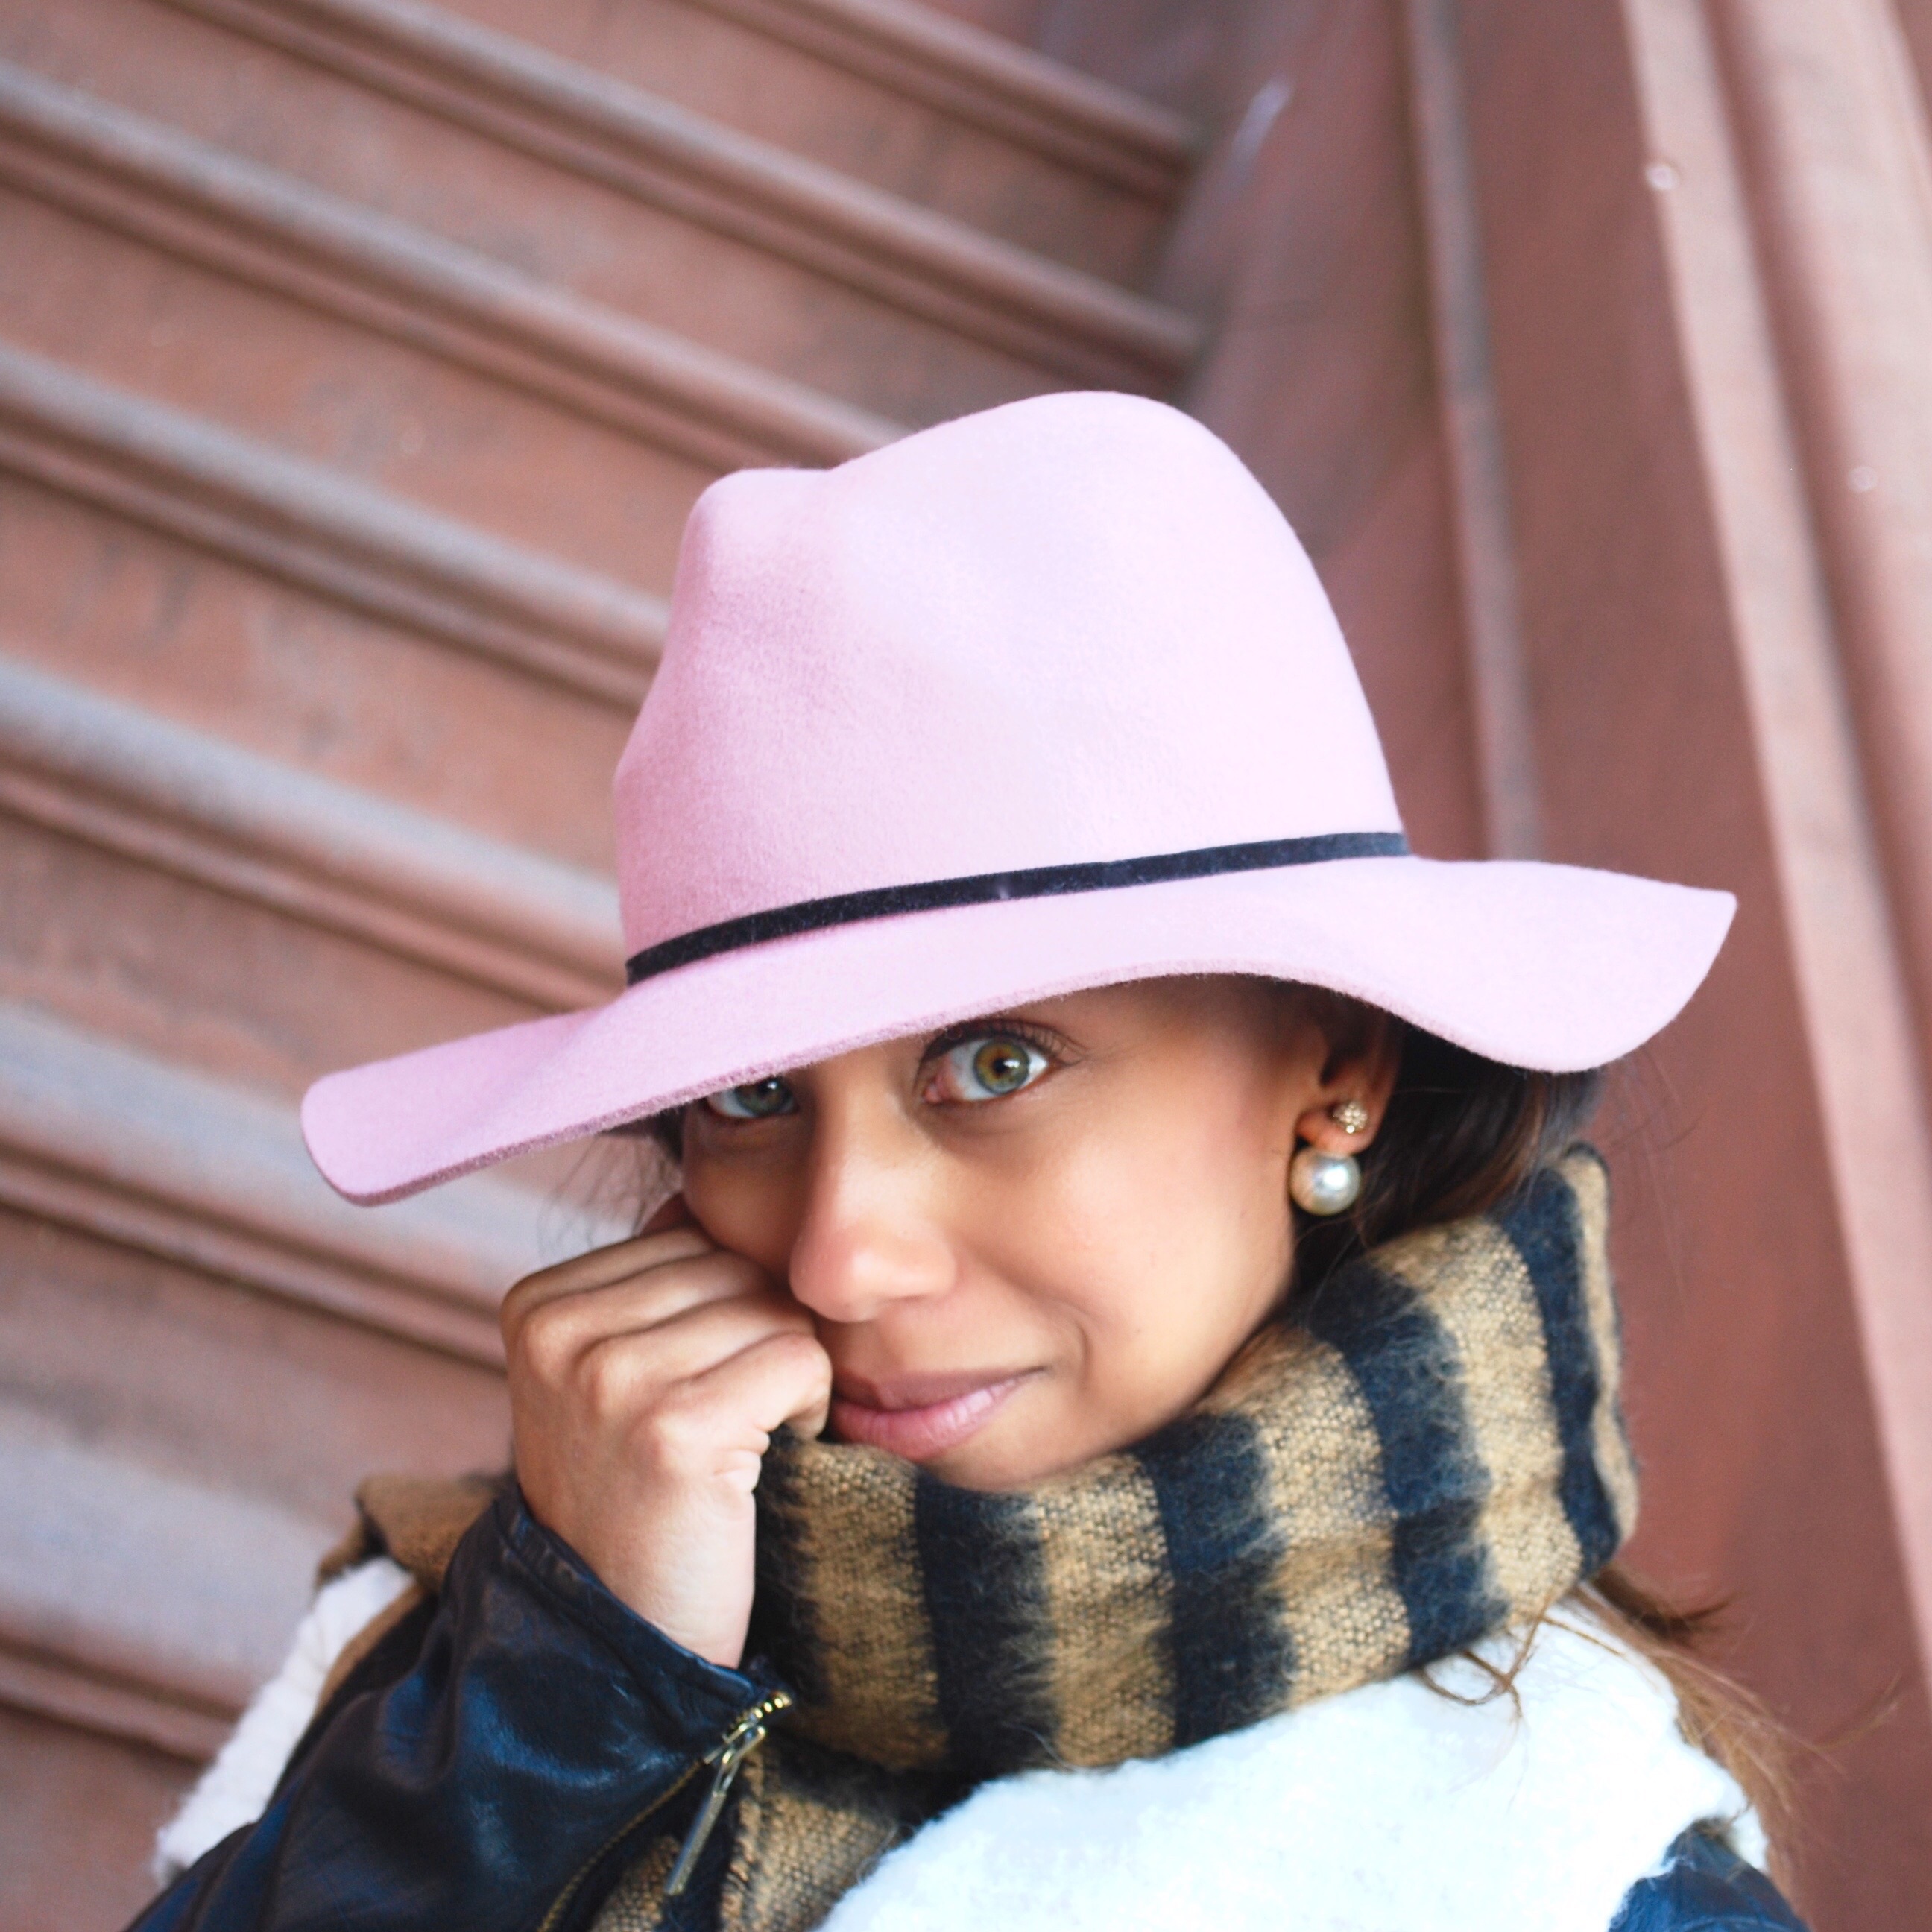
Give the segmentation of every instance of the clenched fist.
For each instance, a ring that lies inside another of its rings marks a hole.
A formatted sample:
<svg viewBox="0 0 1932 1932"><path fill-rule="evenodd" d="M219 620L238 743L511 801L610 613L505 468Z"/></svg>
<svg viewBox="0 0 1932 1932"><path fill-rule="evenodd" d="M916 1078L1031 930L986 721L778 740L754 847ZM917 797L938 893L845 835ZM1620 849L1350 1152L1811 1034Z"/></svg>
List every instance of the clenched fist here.
<svg viewBox="0 0 1932 1932"><path fill-rule="evenodd" d="M613 1593L676 1642L722 1666L737 1666L746 1638L754 1582L754 1490L772 1431L787 1422L808 1436L823 1430L830 1397L832 1367L806 1312L754 1264L712 1244L674 1200L638 1236L525 1278L507 1296L502 1310L517 1475L531 1511L583 1556Z"/></svg>

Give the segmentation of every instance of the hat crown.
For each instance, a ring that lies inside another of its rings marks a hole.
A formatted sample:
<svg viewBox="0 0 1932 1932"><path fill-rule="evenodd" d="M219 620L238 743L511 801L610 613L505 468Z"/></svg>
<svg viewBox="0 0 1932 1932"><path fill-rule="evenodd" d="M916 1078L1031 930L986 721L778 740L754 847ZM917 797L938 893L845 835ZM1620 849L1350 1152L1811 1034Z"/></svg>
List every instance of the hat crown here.
<svg viewBox="0 0 1932 1932"><path fill-rule="evenodd" d="M627 949L633 952L723 922L819 898L994 872L1132 859L1263 841L1401 828L1374 724L1328 601L1297 538L1258 482L1210 431L1166 406L1120 395L1053 395L939 425L828 471L752 470L725 476L700 498L684 534L663 661L616 773L618 860Z"/></svg>

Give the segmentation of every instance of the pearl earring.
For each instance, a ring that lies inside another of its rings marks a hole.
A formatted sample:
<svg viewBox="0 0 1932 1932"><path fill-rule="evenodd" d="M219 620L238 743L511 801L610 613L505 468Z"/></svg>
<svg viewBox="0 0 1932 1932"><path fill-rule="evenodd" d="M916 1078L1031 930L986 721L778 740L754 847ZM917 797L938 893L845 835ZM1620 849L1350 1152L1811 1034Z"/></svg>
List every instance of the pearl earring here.
<svg viewBox="0 0 1932 1932"><path fill-rule="evenodd" d="M1331 1155L1311 1146L1304 1146L1294 1154L1289 1169L1289 1190L1294 1203L1311 1214L1326 1217L1343 1213L1353 1205L1360 1192L1361 1176L1359 1165L1352 1154Z"/></svg>
<svg viewBox="0 0 1932 1932"><path fill-rule="evenodd" d="M1330 1118L1343 1132L1352 1136L1363 1132L1370 1124L1369 1111L1361 1101L1353 1097L1335 1103L1329 1110Z"/></svg>

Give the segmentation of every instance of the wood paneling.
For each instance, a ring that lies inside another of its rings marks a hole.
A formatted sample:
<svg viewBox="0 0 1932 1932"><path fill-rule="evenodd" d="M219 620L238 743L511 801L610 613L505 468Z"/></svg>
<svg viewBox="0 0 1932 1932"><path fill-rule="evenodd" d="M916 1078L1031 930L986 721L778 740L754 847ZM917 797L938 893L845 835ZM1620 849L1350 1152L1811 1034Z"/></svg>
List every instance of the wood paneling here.
<svg viewBox="0 0 1932 1932"><path fill-rule="evenodd" d="M649 0L622 19L582 8L398 8L386 0L32 0L0 17L0 1456L10 1478L0 1518L0 1912L10 1925L118 1923L143 1896L152 1830L280 1654L362 1474L500 1468L508 1451L495 1304L520 1273L625 1232L663 1174L638 1142L559 1150L384 1210L350 1209L314 1173L292 1110L304 1084L327 1068L608 997L621 982L607 787L656 657L682 520L710 479L744 463L834 462L925 421L1071 381L1171 388L1199 340L1192 316L1141 290L1193 152L1182 117L897 0Z"/></svg>
<svg viewBox="0 0 1932 1932"><path fill-rule="evenodd" d="M847 0L651 0L615 12L584 3L530 4L528 0L464 0L462 14L694 109L708 117L1058 260L1124 283L1136 283L1149 268L1192 161L1190 126L1172 112L1095 85L1078 71L954 27L937 13Z"/></svg>
<svg viewBox="0 0 1932 1932"><path fill-rule="evenodd" d="M1306 540L1351 638L1418 847L1447 857L1520 848L1732 889L1743 909L1708 990L1622 1081L1606 1118L1646 1496L1640 1560L1688 1594L1726 1593L1735 1667L1811 1742L1856 1731L1803 1779L1800 1852L1819 1932L1874 1932L1924 1920L1932 1733L1898 1495L1912 1349L1874 1346L1872 1316L1916 1306L1886 1186L1924 1107L1924 1063L1886 1040L1924 856L1912 802L1917 718L1868 592L1904 580L1856 524L1931 443L1922 381L1844 382L1904 314L1818 212L1879 164L1808 159L1803 86L1861 99L1847 33L1892 62L1885 127L1838 126L1932 179L1908 58L1932 73L1922 0L1587 0L1563 9L1486 0L639 0L622 9L521 0L22 0L0 18L0 1454L34 1478L0 1528L0 1917L20 1926L115 1923L140 1899L151 1828L279 1648L355 1479L371 1467L476 1468L503 1453L494 1299L524 1268L614 1233L657 1184L631 1143L543 1156L373 1214L335 1202L302 1154L292 1103L326 1066L601 997L617 974L607 785L657 650L682 518L710 477L742 463L826 462L964 410L1069 384L1178 395L1247 458ZM1893 222L1896 276L1932 276L1932 241ZM1890 439L1882 465L1844 440L1859 409Z"/></svg>
<svg viewBox="0 0 1932 1932"><path fill-rule="evenodd" d="M1728 886L1740 896L1740 918L1707 989L1649 1053L1620 1153L1618 1257L1631 1340L1631 1413L1647 1476L1637 1560L1683 1592L1730 1598L1736 1664L1802 1737L1819 1744L1852 1730L1894 1692L1903 1699L1888 1722L1804 1780L1802 1857L1820 1924L1881 1926L1924 1916L1924 1870L1894 1852L1921 1828L1932 1784L1932 1741L1853 1286L1855 1258L1815 1057L1822 1044L1795 956L1787 831L1764 787L1778 746L1762 736L1708 455L1699 384L1721 380L1682 332L1657 208L1678 180L1646 142L1622 15L1614 8L1574 9L1559 25L1500 4L1469 10L1467 44L1502 402L1514 484L1522 596L1544 766L1544 809L1552 856ZM1854 774L1823 810L1862 812Z"/></svg>
<svg viewBox="0 0 1932 1932"><path fill-rule="evenodd" d="M190 1762L0 1706L0 1917L13 1932L73 1932L118 1926L131 1917L153 1888L146 1870L154 1834L188 1786L196 1768Z"/></svg>

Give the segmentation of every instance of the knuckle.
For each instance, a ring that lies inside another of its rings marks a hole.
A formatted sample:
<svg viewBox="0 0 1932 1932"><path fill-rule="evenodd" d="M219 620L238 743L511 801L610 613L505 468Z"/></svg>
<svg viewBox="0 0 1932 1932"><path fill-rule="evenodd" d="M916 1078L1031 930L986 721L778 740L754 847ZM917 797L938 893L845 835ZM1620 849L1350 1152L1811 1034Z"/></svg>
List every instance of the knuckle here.
<svg viewBox="0 0 1932 1932"><path fill-rule="evenodd" d="M513 1283L506 1293L504 1305L507 1308L520 1306L535 1296L541 1294L556 1270L554 1268L534 1271L520 1278Z"/></svg>
<svg viewBox="0 0 1932 1932"><path fill-rule="evenodd" d="M652 1466L662 1472L680 1473L700 1466L718 1436L716 1414L711 1403L692 1392L688 1384L668 1393L640 1418L635 1430L640 1447Z"/></svg>
<svg viewBox="0 0 1932 1932"><path fill-rule="evenodd" d="M586 1349L577 1361L574 1378L576 1391L586 1407L596 1416L608 1417L623 1412L636 1401L638 1381L631 1352L615 1340L606 1340Z"/></svg>
<svg viewBox="0 0 1932 1932"><path fill-rule="evenodd" d="M512 1285L506 1298L505 1306L520 1306L534 1300L540 1304L556 1288L567 1284L582 1257L557 1262L524 1276Z"/></svg>
<svg viewBox="0 0 1932 1932"><path fill-rule="evenodd" d="M542 1382L554 1384L562 1380L577 1349L574 1325L565 1310L550 1304L536 1309L521 1324L512 1344L513 1352L526 1370Z"/></svg>
<svg viewBox="0 0 1932 1932"><path fill-rule="evenodd" d="M734 1250L713 1248L699 1258L698 1264L726 1282L742 1286L748 1289L765 1286L769 1278L757 1263Z"/></svg>
<svg viewBox="0 0 1932 1932"><path fill-rule="evenodd" d="M532 1317L532 1303L537 1292L531 1286L536 1277L526 1277L514 1285L504 1297L499 1310L499 1322L507 1344L513 1346Z"/></svg>

